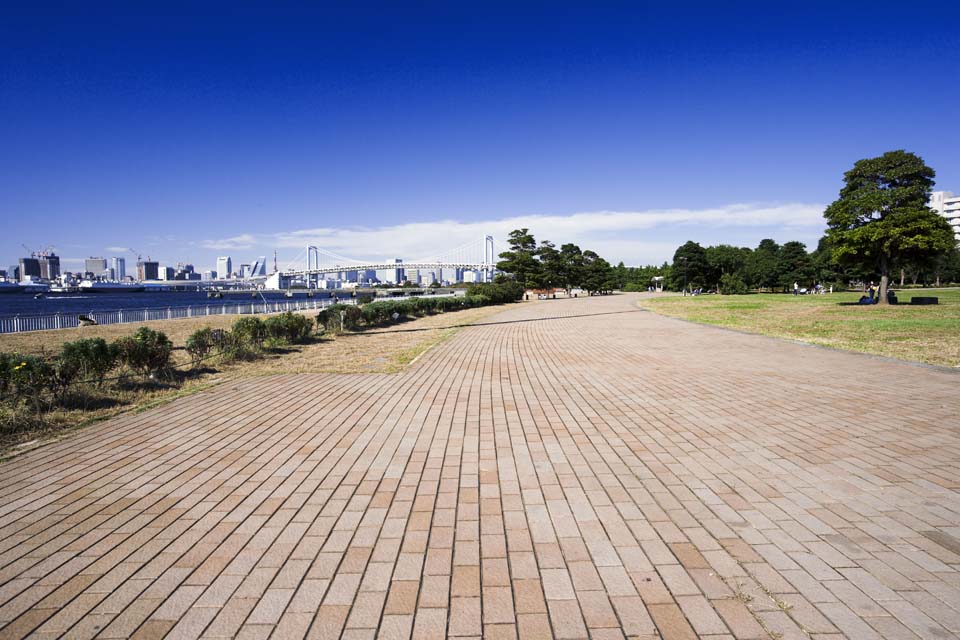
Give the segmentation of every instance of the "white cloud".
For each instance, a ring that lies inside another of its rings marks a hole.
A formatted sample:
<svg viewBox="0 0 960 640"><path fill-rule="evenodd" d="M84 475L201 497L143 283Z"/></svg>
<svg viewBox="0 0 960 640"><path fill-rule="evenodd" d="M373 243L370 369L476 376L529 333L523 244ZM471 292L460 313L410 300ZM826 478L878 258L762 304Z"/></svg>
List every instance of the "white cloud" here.
<svg viewBox="0 0 960 640"><path fill-rule="evenodd" d="M322 227L255 236L250 234L203 242L202 246L213 249L248 249L258 247L301 251L310 244L336 254L362 260L401 257L408 261L420 258L434 258L446 251L489 235L496 237L498 253L504 247L510 230L526 227L540 240L549 239L558 244L572 242L584 249L590 248L614 262L622 260L628 264L656 262L668 258L679 244L674 236L690 236L690 230L729 228L738 235L747 235L749 228L782 229L786 231L805 231L814 236L823 226L823 205L796 203L734 204L710 209L675 209L636 211L601 211L576 213L568 215L535 214L488 220L417 222L375 228L361 227L344 228Z"/></svg>
<svg viewBox="0 0 960 640"><path fill-rule="evenodd" d="M127 253L129 250L129 248L125 247L114 246L104 247L104 251L111 253Z"/></svg>
<svg viewBox="0 0 960 640"><path fill-rule="evenodd" d="M201 246L210 249L248 249L263 243L257 237L251 234L243 234L219 240L208 240L201 243Z"/></svg>

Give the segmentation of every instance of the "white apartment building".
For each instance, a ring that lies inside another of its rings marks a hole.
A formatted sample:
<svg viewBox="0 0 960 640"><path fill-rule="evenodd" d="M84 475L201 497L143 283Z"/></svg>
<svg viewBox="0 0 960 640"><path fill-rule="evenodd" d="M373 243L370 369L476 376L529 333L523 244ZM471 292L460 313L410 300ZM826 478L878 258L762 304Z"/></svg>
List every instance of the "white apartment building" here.
<svg viewBox="0 0 960 640"><path fill-rule="evenodd" d="M232 261L230 256L221 256L217 258L216 269L219 279L227 279L231 277L232 269Z"/></svg>
<svg viewBox="0 0 960 640"><path fill-rule="evenodd" d="M947 219L954 231L956 240L960 243L960 195L956 195L948 191L936 191L931 194L929 206Z"/></svg>

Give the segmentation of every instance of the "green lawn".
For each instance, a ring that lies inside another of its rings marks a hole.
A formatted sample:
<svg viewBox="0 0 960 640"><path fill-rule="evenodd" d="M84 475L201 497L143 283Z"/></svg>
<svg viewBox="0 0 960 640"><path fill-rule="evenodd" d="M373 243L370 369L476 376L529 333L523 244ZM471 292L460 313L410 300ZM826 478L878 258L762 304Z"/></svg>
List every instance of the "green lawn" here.
<svg viewBox="0 0 960 640"><path fill-rule="evenodd" d="M898 296L902 304L895 306L844 306L841 302L856 302L861 294L851 293L799 296L784 294L760 294L737 296L666 297L645 299L640 305L664 315L756 333L798 340L843 349L953 367L960 366L960 289L921 290L898 290ZM910 306L909 301L912 296L938 296L941 302L936 306Z"/></svg>

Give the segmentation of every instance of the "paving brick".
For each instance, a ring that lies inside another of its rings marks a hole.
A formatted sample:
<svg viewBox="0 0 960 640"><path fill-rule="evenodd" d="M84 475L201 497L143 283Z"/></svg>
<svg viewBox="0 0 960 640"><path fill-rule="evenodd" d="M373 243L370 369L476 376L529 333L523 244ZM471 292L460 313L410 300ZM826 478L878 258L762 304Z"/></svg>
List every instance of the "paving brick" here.
<svg viewBox="0 0 960 640"><path fill-rule="evenodd" d="M465 328L395 375L283 375L234 381L139 414L122 415L0 464L0 636L198 637L418 637L652 637L765 638L755 615L779 637L946 637L960 633L960 469L960 434L950 426L960 412L954 374L685 323L637 310L632 294L511 305L492 321ZM871 403L857 402L864 389L871 389Z"/></svg>

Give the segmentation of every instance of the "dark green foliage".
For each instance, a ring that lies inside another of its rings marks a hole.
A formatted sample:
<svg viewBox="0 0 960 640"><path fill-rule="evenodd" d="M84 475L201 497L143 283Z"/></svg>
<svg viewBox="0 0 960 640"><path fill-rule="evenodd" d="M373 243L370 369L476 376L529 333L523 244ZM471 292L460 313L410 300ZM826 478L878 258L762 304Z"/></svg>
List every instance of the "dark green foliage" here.
<svg viewBox="0 0 960 640"><path fill-rule="evenodd" d="M213 330L208 327L193 332L186 340L185 348L191 358L193 365L196 367L211 354L215 346L214 335Z"/></svg>
<svg viewBox="0 0 960 640"><path fill-rule="evenodd" d="M724 276L736 276L725 280L729 282L742 282L744 287L747 288L746 279L747 264L752 252L749 248L736 247L730 245L722 244L705 248L708 267L708 281L710 287L714 287L722 293L728 293L723 288Z"/></svg>
<svg viewBox="0 0 960 640"><path fill-rule="evenodd" d="M283 313L268 317L265 321L267 335L276 340L291 343L301 343L307 341L313 333L313 322L306 316L287 311Z"/></svg>
<svg viewBox="0 0 960 640"><path fill-rule="evenodd" d="M360 327L362 320L362 312L360 308L355 305L351 305L336 304L325 308L318 313L317 318L318 327L322 328L326 333L334 334L338 334L344 331L353 331Z"/></svg>
<svg viewBox="0 0 960 640"><path fill-rule="evenodd" d="M117 348L119 361L135 372L145 376L153 376L164 373L169 369L173 346L167 336L162 332L153 330L146 327L140 327L134 335L118 339L115 344Z"/></svg>
<svg viewBox="0 0 960 640"><path fill-rule="evenodd" d="M524 288L536 288L542 278L540 263L536 258L537 246L534 237L527 228L512 231L509 235L508 243L510 247L509 251L502 252L499 256L501 260L496 265L497 269L507 274Z"/></svg>
<svg viewBox="0 0 960 640"><path fill-rule="evenodd" d="M254 350L261 350L264 342L267 337L267 329L264 321L257 317L250 316L237 319L233 324L232 329L232 333L237 340L247 347Z"/></svg>
<svg viewBox="0 0 960 640"><path fill-rule="evenodd" d="M706 251L699 244L692 241L688 241L676 250L673 258L672 279L672 287L677 290L682 290L685 286L689 289L701 288L709 285L709 266Z"/></svg>
<svg viewBox="0 0 960 640"><path fill-rule="evenodd" d="M56 361L56 369L62 381L79 379L85 382L94 382L101 384L108 373L115 367L118 356L118 347L114 344L108 344L103 338L90 338L65 343L61 346L61 351Z"/></svg>
<svg viewBox="0 0 960 640"><path fill-rule="evenodd" d="M721 276L720 281L720 292L725 295L739 295L748 293L749 289L739 272L737 273L726 273Z"/></svg>
<svg viewBox="0 0 960 640"><path fill-rule="evenodd" d="M916 155L902 150L895 150L878 157L859 160L844 176L845 183L836 200L823 212L827 222L827 235L833 254L833 259L839 263L875 271L881 275L880 302L885 305L888 278L893 270L932 259L953 249L955 245L952 230L946 220L927 206L936 173Z"/></svg>
<svg viewBox="0 0 960 640"><path fill-rule="evenodd" d="M772 239L763 239L747 261L746 268L747 279L756 287L772 290L780 284L780 253L781 247Z"/></svg>
<svg viewBox="0 0 960 640"><path fill-rule="evenodd" d="M9 398L15 403L21 400L25 400L38 405L44 392L56 386L55 373L53 366L46 360L36 356L17 354L0 354L0 391L5 398Z"/></svg>
<svg viewBox="0 0 960 640"><path fill-rule="evenodd" d="M801 288L810 287L814 284L815 269L803 243L795 241L784 243L779 252L778 283L784 290L792 290L793 283L797 283Z"/></svg>
<svg viewBox="0 0 960 640"><path fill-rule="evenodd" d="M589 250L583 252L583 277L580 286L592 294L597 293L605 293L611 291L615 288L614 272L610 264L594 252Z"/></svg>
<svg viewBox="0 0 960 640"><path fill-rule="evenodd" d="M515 302L523 298L525 288L520 283L512 281L504 281L491 283L475 284L469 287L467 291L467 296L483 296L490 300L490 304L502 304L511 302Z"/></svg>

